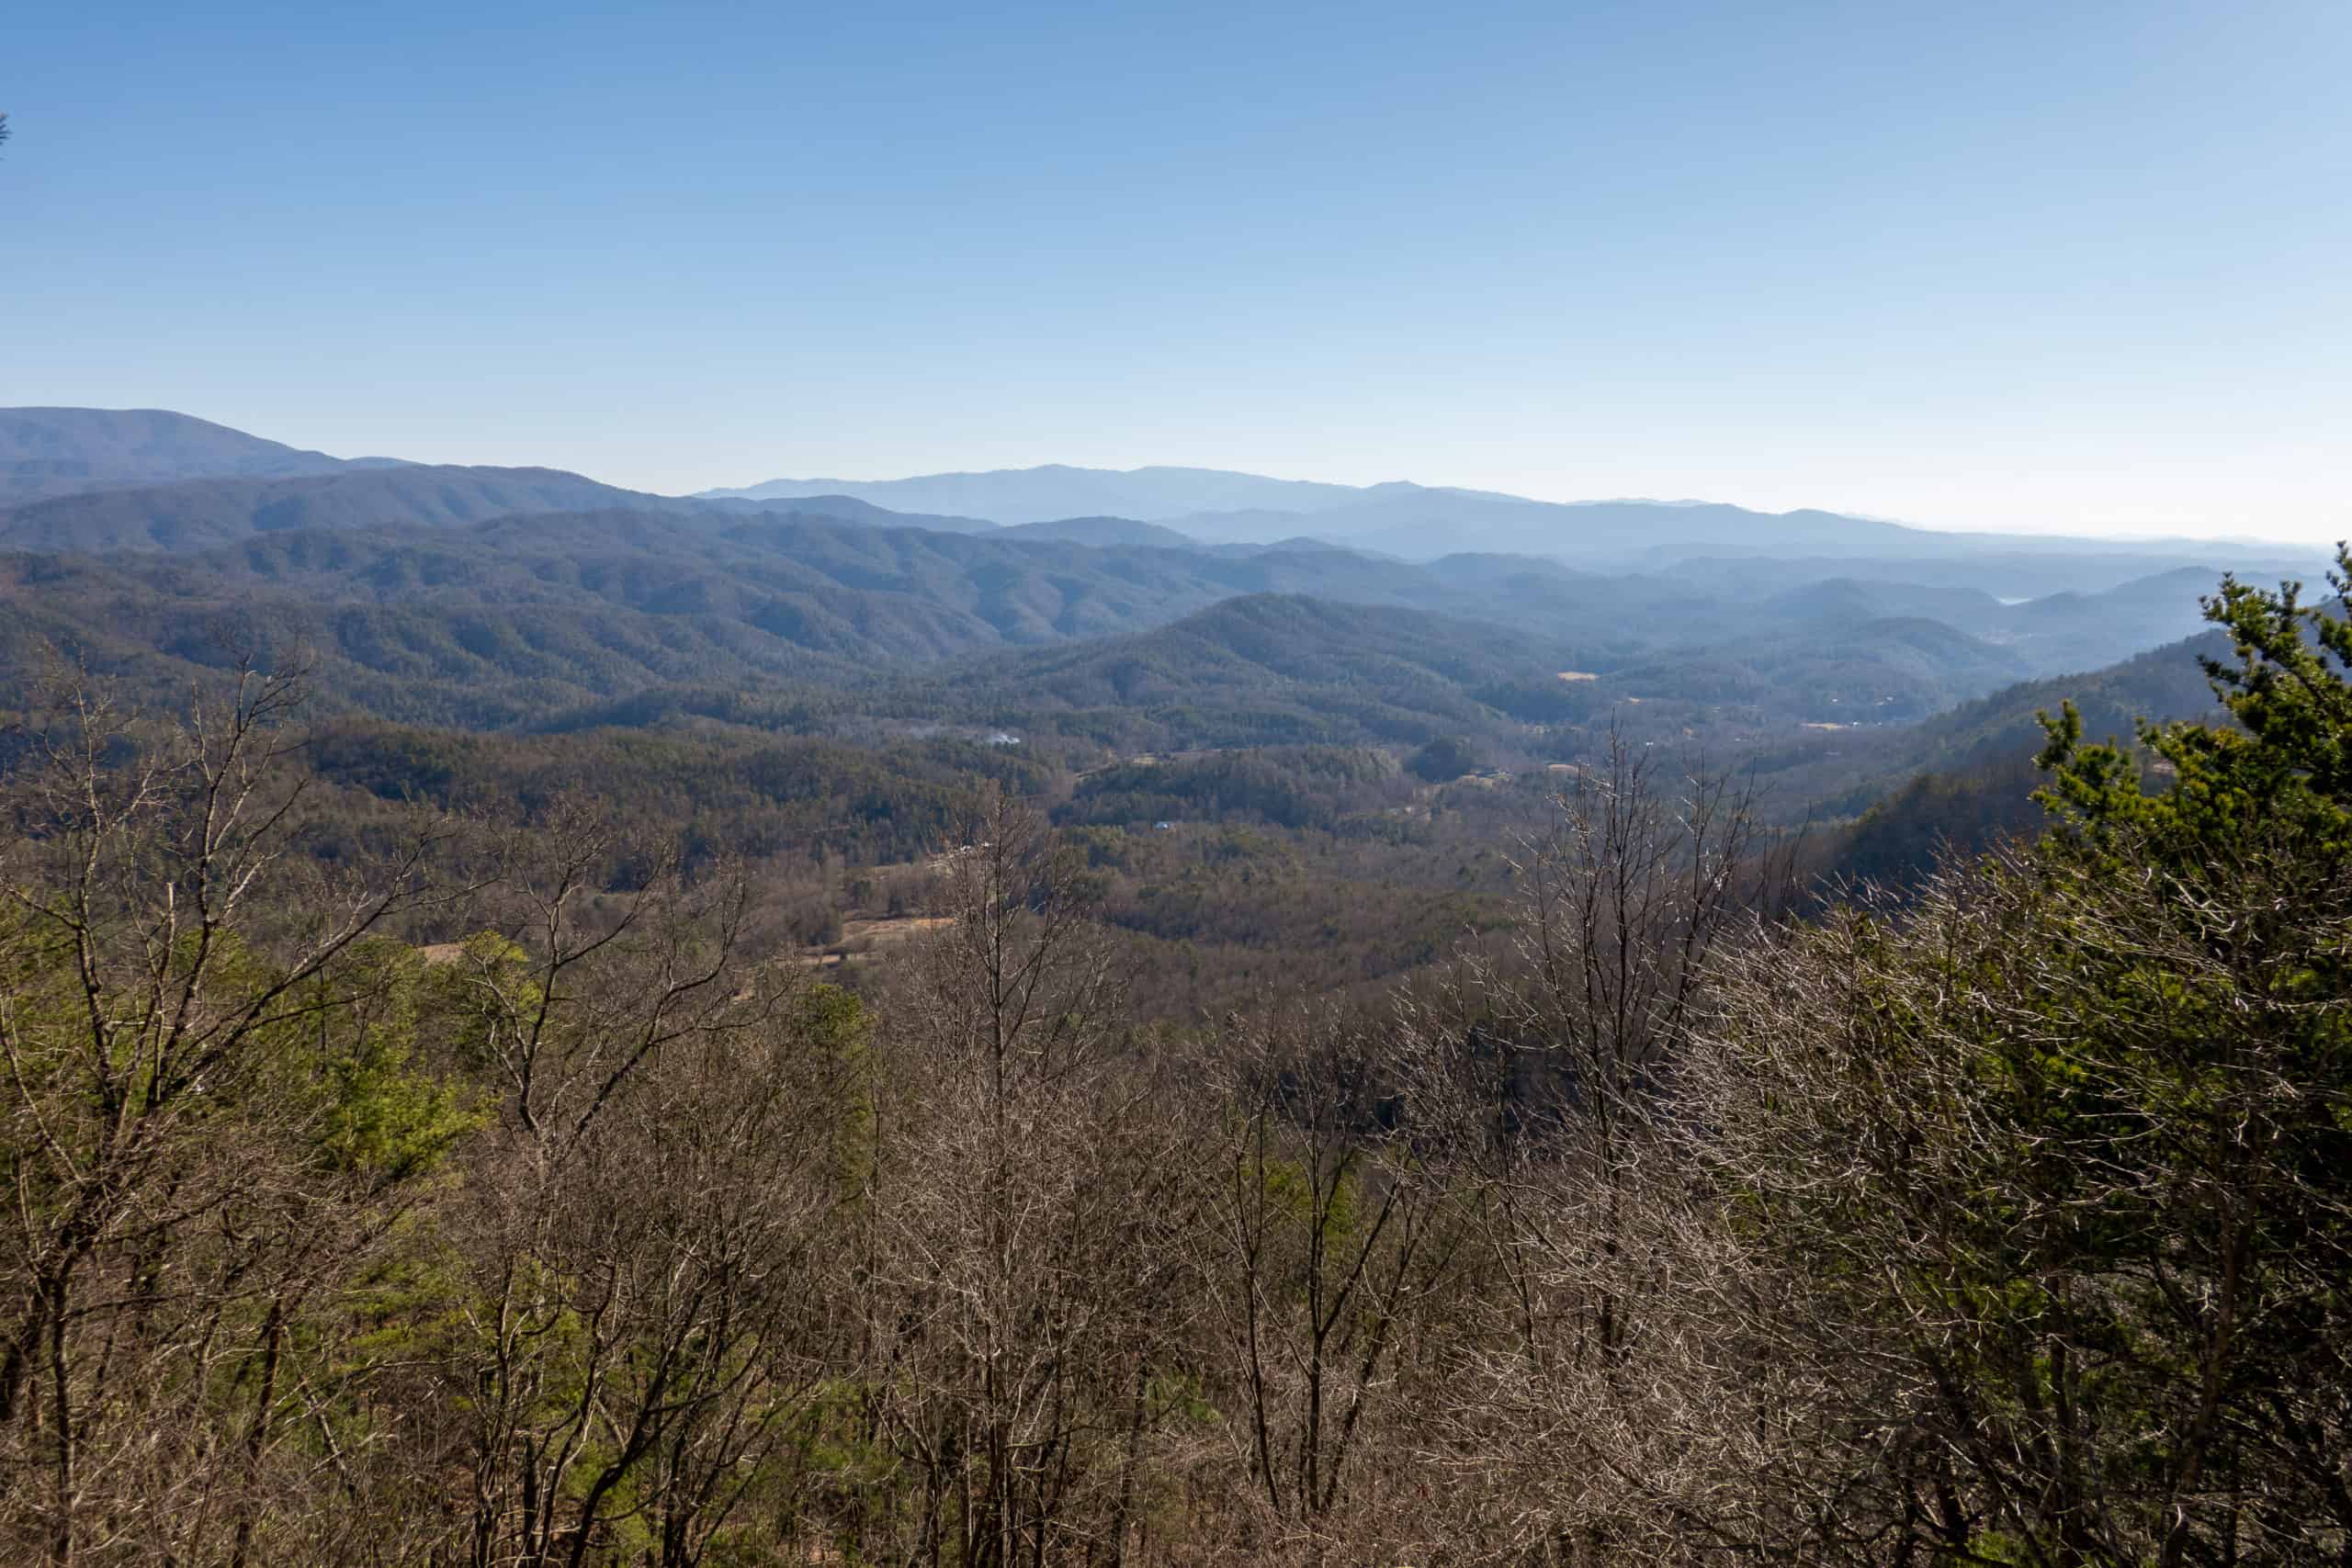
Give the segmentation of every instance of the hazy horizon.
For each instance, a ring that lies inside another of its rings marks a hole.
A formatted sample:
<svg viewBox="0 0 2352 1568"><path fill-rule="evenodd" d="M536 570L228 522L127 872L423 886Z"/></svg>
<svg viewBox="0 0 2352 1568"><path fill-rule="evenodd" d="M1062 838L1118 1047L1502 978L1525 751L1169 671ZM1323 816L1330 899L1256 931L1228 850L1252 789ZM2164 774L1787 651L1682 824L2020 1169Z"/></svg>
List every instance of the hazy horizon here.
<svg viewBox="0 0 2352 1568"><path fill-rule="evenodd" d="M667 494L790 477L1170 464L1367 485L1396 478L1552 500L1693 495L1774 512L1809 507L1950 529L2326 541L2352 532L2352 211L2313 197L2352 177L2352 125L2337 100L2352 64L2352 12L2306 0L2216 7L1990 6L1951 14L1849 7L1476 6L1434 20L1419 7L1188 7L1161 14L919 6L888 13L427 3L384 16L138 5L103 16L52 7L19 24L0 199L18 243L1 402L167 407L309 448L459 463L543 464Z"/></svg>
<svg viewBox="0 0 2352 1568"><path fill-rule="evenodd" d="M1159 468L1240 473L1290 482L1344 485L1367 490L1386 484L1408 483L1430 490L1466 491L1566 505L1631 504L1683 507L1727 505L1774 515L1810 510L1940 532L2070 534L2120 539L2211 538L2249 543L2305 545L2335 542L2272 536L2180 529L2028 527L2006 522L1932 523L1861 508L1804 502L1770 508L1736 496L1554 494L1546 495L1400 475L1373 479L1336 479L1325 474L1278 473L1216 464L1142 463L1122 468L1047 460L1034 464L956 468L900 474L777 473L752 481L707 485L687 494L751 490L778 482L812 487L831 484L863 486L886 484L910 479L988 476L1059 468L1102 473L1131 474Z"/></svg>
<svg viewBox="0 0 2352 1568"><path fill-rule="evenodd" d="M1396 475L1367 480L1331 478L1328 475L1269 472L1215 464L1140 463L1123 468L1058 461L866 475L777 473L741 484L723 482L667 489L617 479L590 464L575 467L512 454L481 460L415 455L386 449L340 450L218 420L190 410L122 403L110 412L175 413L200 419L302 450L315 450L335 458L393 458L418 464L558 468L602 482L654 494L683 496L747 491L779 481L822 494L826 486L862 488L914 479L978 478L1059 469L1125 476L1157 469L1246 474L1252 478L1370 490L1398 482L1433 491L1451 491L1573 506L1626 504L1684 507L1726 505L1770 515L1813 511L1938 532L2066 536L2134 542L2218 542L2303 548L2334 544L2339 536L2297 537L2292 535L2188 527L2035 528L2009 521L1935 523L1860 508L1802 502L1788 506L1765 506L1737 496L1536 494ZM107 405L22 404L0 408L103 407ZM1302 520L1311 520L1312 510L1301 510Z"/></svg>

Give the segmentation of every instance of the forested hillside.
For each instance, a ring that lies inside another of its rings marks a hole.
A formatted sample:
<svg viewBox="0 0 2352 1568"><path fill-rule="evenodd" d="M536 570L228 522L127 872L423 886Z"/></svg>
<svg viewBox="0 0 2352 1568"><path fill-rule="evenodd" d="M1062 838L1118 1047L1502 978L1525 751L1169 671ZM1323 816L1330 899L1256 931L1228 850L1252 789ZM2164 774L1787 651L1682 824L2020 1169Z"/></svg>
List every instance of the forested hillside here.
<svg viewBox="0 0 2352 1568"><path fill-rule="evenodd" d="M2352 1276L2344 948L2352 626L2231 585L2222 709L2109 749L2079 703L2038 727L2049 836L1931 872L1904 905L1811 888L1804 842L1766 824L1753 778L1603 730L1574 762L1513 776L1468 740L1142 753L1079 772L1006 736L820 741L718 718L528 737L315 721L298 670L229 670L178 716L120 707L68 669L27 700L5 751L0 1113L9 1237L0 1298L0 1542L25 1560L317 1562L410 1563L1634 1562L2309 1561L2345 1540L2342 1282ZM1082 705L1180 656L1227 672L1234 691L1455 691L1526 653L1419 616L1260 597L1102 653L1021 654L995 678ZM1914 732L1940 756L2007 750L2024 692ZM2162 659L2083 688L2112 702L2174 689Z"/></svg>
<svg viewBox="0 0 2352 1568"><path fill-rule="evenodd" d="M502 728L600 704L652 702L680 685L746 695L896 674L892 713L972 721L979 698L1011 710L1116 704L1178 710L1222 702L1230 672L1199 645L1094 649L1244 596L1272 593L1445 616L1471 658L1438 661L1456 694L1403 703L1473 727L1583 724L1618 705L1653 704L1642 721L1663 733L1742 745L1804 725L1877 726L1913 720L2035 672L2098 664L2180 634L2196 601L2180 578L2008 607L1977 594L1842 579L1749 601L1720 597L1672 577L1609 578L1529 558L1462 554L1415 566L1325 547L1223 552L897 525L899 520L765 513L626 496L562 474L411 467L281 482L216 480L65 498L0 513L0 536L79 545L0 553L0 657L21 677L51 645L153 694L176 690L227 646L304 643L319 652L318 701L404 721ZM1331 626L1293 626L1284 678L1359 690L1334 736L1379 730L1384 681ZM907 678L910 667L1053 643L1083 646L1067 660ZM601 494L623 495L628 510L570 510ZM1518 637L1510 660L1493 657L1501 634ZM1345 681L1305 668L1327 657Z"/></svg>
<svg viewBox="0 0 2352 1568"><path fill-rule="evenodd" d="M2352 9L2340 5L127 5L16 6L0 30L0 1568L2352 1568Z"/></svg>
<svg viewBox="0 0 2352 1568"><path fill-rule="evenodd" d="M1223 547L1115 516L1007 528L846 499L691 501L631 494L555 471L393 467L93 490L0 512L0 1175L12 1215L0 1293L0 1545L72 1562L345 1561L393 1563L1487 1563L2298 1562L2346 1540L2335 1300L2346 1269L2339 975L2351 633L2290 599L2119 556L2083 587L2014 602L1973 581L1791 559L1629 573L1477 549L1409 562L1316 542Z"/></svg>

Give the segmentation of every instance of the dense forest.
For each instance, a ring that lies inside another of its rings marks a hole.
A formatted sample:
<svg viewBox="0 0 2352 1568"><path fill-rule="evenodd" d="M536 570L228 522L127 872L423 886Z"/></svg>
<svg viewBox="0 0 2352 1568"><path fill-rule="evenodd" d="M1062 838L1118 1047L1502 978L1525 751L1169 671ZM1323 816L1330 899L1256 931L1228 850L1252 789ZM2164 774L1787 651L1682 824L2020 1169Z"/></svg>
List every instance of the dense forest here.
<svg viewBox="0 0 2352 1568"><path fill-rule="evenodd" d="M662 695L659 719L430 728L354 698L347 649L187 650L175 701L136 627L116 678L55 660L0 742L8 829L0 872L0 1541L9 1561L92 1564L1421 1563L2227 1564L2344 1561L2352 1549L2352 1034L2347 1036L2352 623L2227 581L2201 716L2168 717L2185 657L1874 735L1823 730L1731 761L1623 703L1517 720L1482 696L1527 685L1519 642L1280 599L1246 600L1218 621L967 666L962 682ZM1810 802L1924 767L1943 771L1808 833L1769 785L1811 778ZM1301 625L1350 655L1283 673Z"/></svg>

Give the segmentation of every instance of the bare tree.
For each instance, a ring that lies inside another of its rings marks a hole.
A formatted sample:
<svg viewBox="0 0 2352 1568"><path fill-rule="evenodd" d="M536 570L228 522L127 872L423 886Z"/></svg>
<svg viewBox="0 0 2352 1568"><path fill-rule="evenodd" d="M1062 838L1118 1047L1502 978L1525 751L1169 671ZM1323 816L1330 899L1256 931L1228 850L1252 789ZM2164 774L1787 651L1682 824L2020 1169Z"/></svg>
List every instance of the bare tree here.
<svg viewBox="0 0 2352 1568"><path fill-rule="evenodd" d="M589 813L560 804L504 867L499 927L462 942L435 967L437 1049L447 1062L503 1089L494 1123L469 1150L467 1179L443 1221L465 1272L447 1308L454 1328L436 1348L449 1459L469 1472L466 1561L582 1563L620 1515L662 1510L662 1562L691 1562L732 1502L697 1466L711 1420L733 1427L736 1458L751 1453L790 1402L772 1404L782 1324L798 1298L785 1267L814 1233L820 1196L801 1179L815 1146L787 1085L801 1083L803 1041L776 1021L785 993L742 964L737 948L749 901L742 879L725 869L690 879L673 860L620 841ZM672 1484L650 1501L642 1479L663 1464ZM741 1082L738 1071L756 1063L764 1078ZM695 1126L664 1126L668 1113L692 1117Z"/></svg>
<svg viewBox="0 0 2352 1568"><path fill-rule="evenodd" d="M284 1420L302 1416L334 1370L288 1355L292 1324L381 1240L413 1194L402 1184L444 1145L458 1122L439 1097L402 1075L401 1044L369 1031L370 1012L401 980L367 938L393 917L452 896L427 874L436 842L429 830L365 874L324 878L288 852L301 785L284 763L300 739L286 724L301 694L300 671L263 673L244 665L224 700L198 700L186 726L126 724L93 683L65 678L41 710L6 800L16 841L0 869L0 1049L8 1218L0 1259L0 1528L19 1551L62 1562L180 1547L243 1560ZM223 1403L244 1410L217 1443ZM377 1136L353 1138L354 1118L373 1119Z"/></svg>
<svg viewBox="0 0 2352 1568"><path fill-rule="evenodd" d="M938 860L937 929L910 960L888 1051L872 1218L876 1378L888 1393L875 1413L874 1434L922 1476L918 1507L897 1551L919 1561L996 1565L1125 1560L1142 1446L1169 1394L1152 1388L1155 1358L1188 1255L1169 1239L1189 1223L1184 1119L1165 1115L1164 1083L1121 1051L1123 980L1114 941L1091 919L1078 867L1030 807L997 795Z"/></svg>
<svg viewBox="0 0 2352 1568"><path fill-rule="evenodd" d="M1736 1279L1726 1253L1679 1206L1680 1168L1663 1152L1672 1129L1667 1093L1715 958L1783 894L1790 857L1759 829L1749 787L1732 773L1671 771L1658 752L1611 733L1606 751L1556 795L1548 829L1521 841L1513 940L1499 956L1472 950L1450 976L1399 997L1426 1163L1444 1175L1476 1236L1477 1289L1465 1295L1450 1345L1459 1376L1425 1418L1430 1462L1453 1477L1458 1549L1535 1553L1539 1561L1636 1560L1692 1534L1676 1499L1724 1483L1718 1458L1754 1451L1754 1443L1693 1439L1675 1411L1695 1398L1712 1407L1724 1391L1702 1388L1690 1348L1713 1301Z"/></svg>
<svg viewBox="0 0 2352 1568"><path fill-rule="evenodd" d="M1331 1551L1407 1550L1426 1540L1428 1483L1404 1435L1443 1362L1430 1349L1451 1307L1465 1232L1451 1193L1418 1159L1393 1033L1330 1009L1299 1008L1232 1021L1213 1047L1211 1076L1225 1135L1213 1149L1216 1201L1205 1263L1216 1337L1211 1348L1229 1382L1227 1427L1243 1523L1237 1549L1265 1561L1281 1552L1317 1562Z"/></svg>

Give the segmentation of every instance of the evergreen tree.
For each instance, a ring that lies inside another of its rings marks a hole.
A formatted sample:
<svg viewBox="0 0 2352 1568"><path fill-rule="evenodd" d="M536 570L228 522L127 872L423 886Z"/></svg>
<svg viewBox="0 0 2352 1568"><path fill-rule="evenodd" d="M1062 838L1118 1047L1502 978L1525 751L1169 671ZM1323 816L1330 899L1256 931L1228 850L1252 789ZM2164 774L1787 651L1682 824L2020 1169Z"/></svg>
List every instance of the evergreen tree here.
<svg viewBox="0 0 2352 1568"><path fill-rule="evenodd" d="M2225 581L2207 612L2233 639L2236 661L2208 666L2232 723L2142 726L2139 745L2086 745L2073 710L2048 721L2046 801L2059 828L2032 850L1943 873L1913 913L1841 910L1731 964L1695 1110L1744 1226L1765 1239L1757 1268L1806 1280L1811 1343L1847 1392L1817 1411L1816 1452L1845 1460L1803 1475L1804 1488L1885 1486L1884 1514L1909 1554L2057 1564L2302 1562L2352 1540L2352 862L2347 853L2352 625L2298 598ZM1822 1517L1824 1531L1867 1537L1871 1511L1847 1500Z"/></svg>

